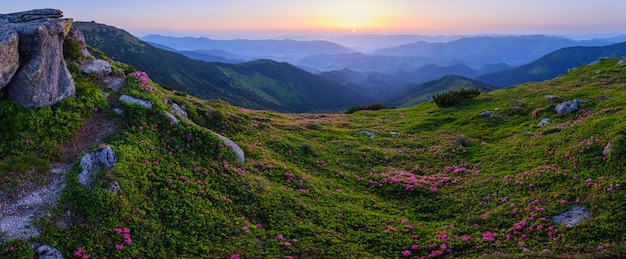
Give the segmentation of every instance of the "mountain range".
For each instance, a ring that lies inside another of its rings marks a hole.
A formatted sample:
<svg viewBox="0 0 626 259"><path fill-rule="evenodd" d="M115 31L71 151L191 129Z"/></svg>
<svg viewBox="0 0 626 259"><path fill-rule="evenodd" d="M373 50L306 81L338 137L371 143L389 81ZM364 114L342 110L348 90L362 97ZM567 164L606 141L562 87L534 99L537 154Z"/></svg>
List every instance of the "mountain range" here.
<svg viewBox="0 0 626 259"><path fill-rule="evenodd" d="M262 60L239 64L211 63L188 58L180 54L154 47L122 30L106 25L89 22L77 22L73 25L82 31L88 44L99 49L113 59L128 63L138 69L146 72L157 82L173 89L206 99L220 99L241 106L256 109L268 109L289 112L296 112L330 110L339 110L355 105L370 103L374 100L368 96L316 75L311 74L287 63L281 63L269 60Z"/></svg>

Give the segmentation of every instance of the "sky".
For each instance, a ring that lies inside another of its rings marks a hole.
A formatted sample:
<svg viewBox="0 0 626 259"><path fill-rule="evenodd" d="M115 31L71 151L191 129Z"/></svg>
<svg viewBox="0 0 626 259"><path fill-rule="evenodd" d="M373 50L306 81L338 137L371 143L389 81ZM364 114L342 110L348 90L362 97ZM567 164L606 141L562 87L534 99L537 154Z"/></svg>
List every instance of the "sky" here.
<svg viewBox="0 0 626 259"><path fill-rule="evenodd" d="M119 0L97 1L59 0L1 0L0 14L40 8L54 8L64 11L65 16L80 21L95 21L124 29L139 37L154 33L175 36L258 35L315 34L406 34L439 35L504 34L598 35L626 34L626 19L623 14L626 9L626 1L622 0L339 0L181 0Z"/></svg>

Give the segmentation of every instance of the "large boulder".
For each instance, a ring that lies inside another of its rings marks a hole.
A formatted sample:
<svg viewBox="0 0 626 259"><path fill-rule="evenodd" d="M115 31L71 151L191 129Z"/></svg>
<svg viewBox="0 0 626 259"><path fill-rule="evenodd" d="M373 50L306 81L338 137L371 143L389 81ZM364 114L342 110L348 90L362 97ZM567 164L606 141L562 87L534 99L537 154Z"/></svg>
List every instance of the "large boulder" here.
<svg viewBox="0 0 626 259"><path fill-rule="evenodd" d="M579 99L575 99L574 101L569 102L564 102L557 105L555 109L558 114L567 114L575 112L580 108L578 107L584 103L583 101Z"/></svg>
<svg viewBox="0 0 626 259"><path fill-rule="evenodd" d="M245 155L243 151L236 143L229 139L219 134L215 133L214 134L222 140L226 145L226 146L230 148L232 152L236 155L238 163L239 162L244 162L245 160Z"/></svg>
<svg viewBox="0 0 626 259"><path fill-rule="evenodd" d="M13 30L2 30L2 27L0 27L0 60L3 62L0 62L0 89L7 85L10 81L19 67L18 36L17 32Z"/></svg>
<svg viewBox="0 0 626 259"><path fill-rule="evenodd" d="M63 42L71 27L72 19L55 19L62 16L62 11L51 9L41 9L31 11L4 15L0 16L0 23L4 23L3 27L17 32L19 39L19 51L20 67L7 86L8 96L11 100L24 107L40 107L52 105L67 97L74 95L75 91L75 85L70 73L67 68L63 56Z"/></svg>

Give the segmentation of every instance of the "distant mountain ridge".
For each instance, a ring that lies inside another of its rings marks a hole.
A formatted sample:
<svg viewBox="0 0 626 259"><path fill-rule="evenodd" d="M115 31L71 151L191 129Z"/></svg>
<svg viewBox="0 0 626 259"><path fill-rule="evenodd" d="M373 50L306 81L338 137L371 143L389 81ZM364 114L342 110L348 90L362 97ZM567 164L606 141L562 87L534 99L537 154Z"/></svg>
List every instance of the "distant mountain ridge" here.
<svg viewBox="0 0 626 259"><path fill-rule="evenodd" d="M268 60L263 60L240 64L211 63L190 59L180 54L160 49L140 40L123 30L110 26L89 22L75 22L74 26L83 32L88 44L102 51L111 58L127 63L140 70L146 71L153 80L168 87L206 99L220 99L239 106L256 109L267 109L288 112L303 112L341 110L354 105L371 103L373 100L365 95L319 76L311 74L287 63L280 63Z"/></svg>
<svg viewBox="0 0 626 259"><path fill-rule="evenodd" d="M553 52L531 63L504 71L478 76L476 80L501 87L506 87L528 82L533 82L542 81L554 78L562 74L566 73L569 69L584 65L603 57L615 57L626 56L626 42L600 47L570 47L561 49Z"/></svg>
<svg viewBox="0 0 626 259"><path fill-rule="evenodd" d="M338 44L327 41L316 40L312 41L284 40L276 40L272 39L264 40L249 40L245 39L227 40L215 40L203 37L176 37L157 35L149 35L141 38L142 40L152 42L182 51L211 50L219 50L229 52L248 57L251 59L270 58L281 61L287 61L311 55L322 54L334 54L351 53L355 51Z"/></svg>
<svg viewBox="0 0 626 259"><path fill-rule="evenodd" d="M474 80L460 76L453 75L449 75L436 80L431 81L421 84L411 84L399 91L385 101L383 103L399 107L406 107L416 105L430 99L430 97L437 93L442 93L463 88L467 89L476 88L483 92L490 91L497 89L496 87Z"/></svg>

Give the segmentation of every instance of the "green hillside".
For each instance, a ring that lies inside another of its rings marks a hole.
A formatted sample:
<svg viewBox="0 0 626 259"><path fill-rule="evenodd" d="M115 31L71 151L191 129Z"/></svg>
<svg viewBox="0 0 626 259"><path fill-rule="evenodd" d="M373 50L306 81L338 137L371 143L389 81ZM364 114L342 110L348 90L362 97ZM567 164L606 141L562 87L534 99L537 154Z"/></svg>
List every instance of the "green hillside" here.
<svg viewBox="0 0 626 259"><path fill-rule="evenodd" d="M127 32L114 27L92 22L75 22L73 26L82 31L88 44L100 50L112 59L127 63L139 70L148 72L156 82L181 92L187 93L204 99L213 100L219 99L241 107L257 109L266 109L285 112L338 111L354 105L372 103L372 98L321 77L309 73L286 63L280 63L268 60L239 64L211 63L190 59L180 54L156 48L138 39ZM308 96L323 97L325 98L308 98Z"/></svg>
<svg viewBox="0 0 626 259"><path fill-rule="evenodd" d="M435 94L442 93L463 88L468 89L478 88L481 91L491 91L496 89L496 88L487 84L459 76L449 75L451 76L445 76L439 79L420 84L412 84L407 86L385 102L392 105L402 107L409 107L423 102Z"/></svg>
<svg viewBox="0 0 626 259"><path fill-rule="evenodd" d="M320 258L522 257L607 258L622 256L626 250L626 222L625 156L626 67L618 66L618 59L609 59L593 66L580 67L557 79L489 92L444 109L430 102L407 108L339 114L291 114L251 110L174 93L155 85L153 92L147 92L132 75L127 75L128 84L117 93L104 88L101 79L74 74L77 84L77 95L52 108L22 109L5 100L0 101L0 111L4 119L1 165L35 159L43 164L38 167L1 167L2 196L20 189L26 181L42 184L36 179L46 179L45 164L63 158L62 148L96 116L116 123L118 130L84 152L96 151L103 145L111 146L119 161L113 168L96 171L96 188L82 188L78 182L79 166L72 167L58 207L35 224L42 235L31 240L0 240L0 258L33 258L29 244L51 244L71 259L76 252L96 258ZM553 222L553 217L579 205L589 210L590 218L572 227ZM547 102L546 95L558 96L562 100L584 99L583 109L565 116L554 113L556 102ZM152 110L131 104L122 104L123 116L111 111L121 93L152 101ZM246 154L245 162L236 162L235 157L211 132L219 132L236 142ZM189 118L176 126L163 116L173 101L185 109ZM99 187L116 180L123 191L118 195ZM42 178L15 178L16 172L42 174ZM550 118L548 126L535 127L542 118ZM478 115L488 109L492 116ZM602 155L609 142L611 151ZM363 129L376 135L362 134Z"/></svg>

